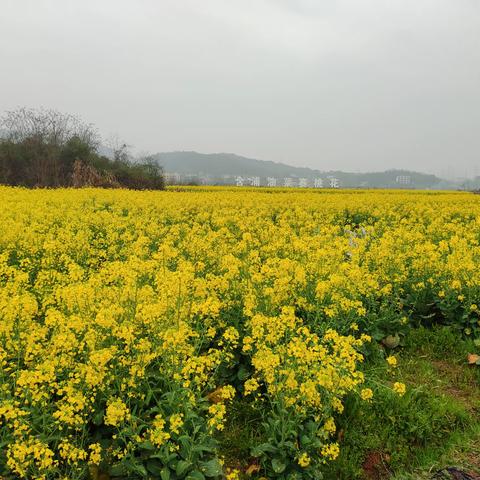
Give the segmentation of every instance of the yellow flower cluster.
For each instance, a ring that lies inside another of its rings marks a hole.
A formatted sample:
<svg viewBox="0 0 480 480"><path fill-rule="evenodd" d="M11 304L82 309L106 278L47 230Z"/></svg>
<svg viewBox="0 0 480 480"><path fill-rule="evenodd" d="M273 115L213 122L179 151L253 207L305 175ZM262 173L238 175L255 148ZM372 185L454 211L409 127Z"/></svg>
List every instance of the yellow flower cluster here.
<svg viewBox="0 0 480 480"><path fill-rule="evenodd" d="M7 465L11 471L17 474L22 478L28 478L30 471L32 473L33 467L39 471L44 472L51 470L56 464L54 457L54 452L43 443L32 438L25 442L16 442L9 445L7 451Z"/></svg>
<svg viewBox="0 0 480 480"><path fill-rule="evenodd" d="M170 434L166 431L164 429L166 423L161 414L157 414L152 422L152 427L150 433L149 438L153 445L158 447L164 444L166 441L170 439ZM173 428L171 427L171 431L177 433L179 425L177 425L174 420Z"/></svg>
<svg viewBox="0 0 480 480"><path fill-rule="evenodd" d="M403 396L406 392L406 385L403 383L399 382L395 382L393 385L393 391L397 393L399 396Z"/></svg>
<svg viewBox="0 0 480 480"><path fill-rule="evenodd" d="M0 427L7 456L0 469L24 478L61 477L74 469L131 456L148 441L174 452L181 447L175 439L193 424L186 422L187 410L203 415L208 432L223 429L235 390L229 386L232 371L246 361L248 374L239 388L248 402L266 396L277 399L300 416L314 415L325 433L320 458L329 460L338 456L338 445L326 441L335 431L334 415L343 410L342 397L353 389L359 391L364 379L358 368L364 343L407 329L410 318L424 319L432 305L445 322L455 322L468 334L478 334L480 327L478 266L480 258L480 197L462 193L260 190L197 188L149 192L95 190L33 190L0 187ZM100 449L97 436L89 437L97 427L111 441L111 448ZM223 388L219 400L201 408L208 394ZM360 395L368 401L374 393L364 388ZM392 386L399 395L406 393L404 384ZM294 458L306 465L307 460L299 450ZM166 394L183 399L172 405ZM394 368L397 359L391 355L387 362Z"/></svg>
<svg viewBox="0 0 480 480"><path fill-rule="evenodd" d="M110 425L115 426L119 425L123 421L128 419L130 414L128 409L121 399L115 398L109 401L107 406L106 413L104 421L105 425Z"/></svg>
<svg viewBox="0 0 480 480"><path fill-rule="evenodd" d="M386 360L389 366L394 367L396 367L398 363L397 358L395 356L391 355L387 357Z"/></svg>
<svg viewBox="0 0 480 480"><path fill-rule="evenodd" d="M279 317L269 317L258 314L246 322L252 334L246 337L248 346L255 345L252 357L252 364L255 370L254 376L246 385L246 394L250 393L260 382L265 382L268 393L272 396L280 396L287 406L294 406L298 412L305 412L310 408L323 410L332 398L340 399L349 391L355 389L357 385L363 382L363 374L356 370L357 365L363 358L356 349L364 343L350 336L343 336L330 329L321 337L311 331L295 314L293 307L284 307Z"/></svg>
<svg viewBox="0 0 480 480"><path fill-rule="evenodd" d="M373 391L369 388L363 388L360 393L362 399L366 401L370 401L373 397Z"/></svg>
<svg viewBox="0 0 480 480"><path fill-rule="evenodd" d="M311 459L307 453L305 452L303 452L300 456L298 460L298 464L302 467L304 468L309 466L311 461Z"/></svg>

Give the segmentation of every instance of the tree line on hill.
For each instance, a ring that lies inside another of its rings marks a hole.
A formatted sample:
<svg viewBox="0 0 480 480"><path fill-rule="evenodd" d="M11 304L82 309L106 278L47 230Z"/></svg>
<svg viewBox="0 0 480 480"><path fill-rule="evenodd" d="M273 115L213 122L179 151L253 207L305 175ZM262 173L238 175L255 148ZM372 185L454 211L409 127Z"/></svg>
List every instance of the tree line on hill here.
<svg viewBox="0 0 480 480"><path fill-rule="evenodd" d="M48 109L36 109L21 108L6 112L0 119L0 184L14 186L37 187L82 187L86 186L113 188L148 189L163 189L165 185L163 171L156 161L148 157L135 161L129 156L126 145L114 145L111 158L99 153L100 138L93 126L83 122L75 116Z"/></svg>

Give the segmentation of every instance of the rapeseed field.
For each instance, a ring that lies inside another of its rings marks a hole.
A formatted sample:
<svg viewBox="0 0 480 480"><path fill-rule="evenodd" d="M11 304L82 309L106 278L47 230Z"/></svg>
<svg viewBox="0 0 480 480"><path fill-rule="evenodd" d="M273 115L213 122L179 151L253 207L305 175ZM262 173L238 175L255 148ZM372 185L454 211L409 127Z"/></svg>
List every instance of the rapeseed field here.
<svg viewBox="0 0 480 480"><path fill-rule="evenodd" d="M199 480L249 478L316 479L341 453L342 441L337 419L344 412L346 399L356 398L366 407L386 392L398 399L408 394L408 386L397 377L398 361L395 349L413 328L445 325L466 339L480 336L480 196L464 193L397 191L329 191L266 189L182 188L159 192L89 189L30 190L0 187L0 476L25 479L148 478ZM222 440L240 403L256 418L246 470L223 456ZM373 381L364 365L373 351L383 356L387 381Z"/></svg>

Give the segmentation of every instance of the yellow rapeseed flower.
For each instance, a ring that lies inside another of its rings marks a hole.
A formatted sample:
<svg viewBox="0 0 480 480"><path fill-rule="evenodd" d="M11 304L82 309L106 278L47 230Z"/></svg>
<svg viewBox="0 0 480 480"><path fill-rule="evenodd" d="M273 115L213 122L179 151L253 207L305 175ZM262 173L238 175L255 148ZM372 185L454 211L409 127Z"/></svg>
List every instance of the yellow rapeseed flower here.
<svg viewBox="0 0 480 480"><path fill-rule="evenodd" d="M406 392L406 385L403 383L399 382L395 382L393 385L393 389L399 396L403 396Z"/></svg>

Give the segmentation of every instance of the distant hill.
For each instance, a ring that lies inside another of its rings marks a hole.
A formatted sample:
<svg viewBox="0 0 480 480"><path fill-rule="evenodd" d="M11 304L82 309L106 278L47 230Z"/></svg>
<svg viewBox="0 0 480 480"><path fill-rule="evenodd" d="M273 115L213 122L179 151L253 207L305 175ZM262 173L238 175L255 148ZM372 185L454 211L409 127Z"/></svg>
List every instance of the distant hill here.
<svg viewBox="0 0 480 480"><path fill-rule="evenodd" d="M313 177L320 174L320 171L308 168L296 167L277 162L259 160L228 153L222 153L204 154L191 151L175 152L159 153L153 156L164 168L166 172L176 172L182 174L193 174L214 176L231 175L254 176L278 176Z"/></svg>
<svg viewBox="0 0 480 480"><path fill-rule="evenodd" d="M220 153L206 154L190 151L179 151L154 154L151 158L155 160L163 167L165 172L178 174L178 177L202 178L203 183L218 184L228 184L233 183L235 177L242 177L246 178L259 177L264 180L259 183L264 186L266 177L273 177L278 179L277 185L281 185L286 177L291 177L293 186L301 179L306 179L308 187L313 185L314 179L319 178L323 179L326 186L332 177L337 179L340 187L391 188L420 188L424 189L447 188L455 188L455 185L431 174L427 174L403 170L389 170L384 172L358 173L335 171L322 171L305 167L297 167L278 162L258 160L227 153Z"/></svg>

